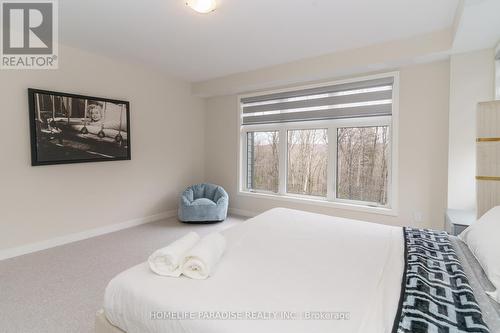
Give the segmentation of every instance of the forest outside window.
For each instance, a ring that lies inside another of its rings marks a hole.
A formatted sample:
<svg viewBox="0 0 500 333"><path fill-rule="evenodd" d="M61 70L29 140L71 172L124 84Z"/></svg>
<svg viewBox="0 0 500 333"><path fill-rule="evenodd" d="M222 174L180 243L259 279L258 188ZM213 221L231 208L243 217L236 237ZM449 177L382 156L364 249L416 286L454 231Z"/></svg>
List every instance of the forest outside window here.
<svg viewBox="0 0 500 333"><path fill-rule="evenodd" d="M292 130L288 131L287 164L287 193L325 197L327 194L327 170L328 148L328 133L327 129L303 129L301 130Z"/></svg>
<svg viewBox="0 0 500 333"><path fill-rule="evenodd" d="M278 175L279 171L278 160L278 144L279 136L277 131L247 132L247 182L248 189L256 191L272 192L277 193L278 191Z"/></svg>
<svg viewBox="0 0 500 333"><path fill-rule="evenodd" d="M375 126L373 127L360 127L338 128L337 133L337 182L336 195L337 199L351 200L371 203L375 205L386 206L388 202L389 149L389 126Z"/></svg>
<svg viewBox="0 0 500 333"><path fill-rule="evenodd" d="M241 98L241 138L240 193L266 194L292 200L305 200L358 207L392 210L395 204L395 135L397 131L394 120L397 85L397 73L386 76L379 76L360 80Z"/></svg>

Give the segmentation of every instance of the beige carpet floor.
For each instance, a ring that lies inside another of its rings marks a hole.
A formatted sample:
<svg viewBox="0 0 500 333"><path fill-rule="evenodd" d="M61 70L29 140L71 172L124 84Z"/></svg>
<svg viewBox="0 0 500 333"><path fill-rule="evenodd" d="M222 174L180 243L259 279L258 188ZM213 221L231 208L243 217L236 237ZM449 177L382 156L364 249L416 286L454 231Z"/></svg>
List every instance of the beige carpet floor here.
<svg viewBox="0 0 500 333"><path fill-rule="evenodd" d="M0 262L0 333L86 333L94 331L94 320L95 312L102 307L104 290L108 282L119 273L146 260L150 253L192 230L202 235L212 231L222 230L244 221L242 217L233 216L221 223L204 225L182 224L174 218L147 224L97 237L6 260Z"/></svg>

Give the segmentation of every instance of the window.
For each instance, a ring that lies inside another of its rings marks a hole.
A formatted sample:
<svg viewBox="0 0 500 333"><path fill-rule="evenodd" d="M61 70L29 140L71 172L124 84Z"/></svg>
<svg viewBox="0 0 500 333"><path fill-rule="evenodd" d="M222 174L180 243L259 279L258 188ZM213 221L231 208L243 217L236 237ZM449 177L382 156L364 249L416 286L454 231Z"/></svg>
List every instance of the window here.
<svg viewBox="0 0 500 333"><path fill-rule="evenodd" d="M266 132L247 132L247 139L248 163L247 168L248 172L247 181L247 186L249 190L260 191L258 190L278 193L278 143L279 137L277 131L270 131Z"/></svg>
<svg viewBox="0 0 500 333"><path fill-rule="evenodd" d="M288 200L309 200L363 210L378 209L389 213L394 210L396 173L394 159L395 136L397 132L394 115L397 96L397 73L358 80L246 97L240 98L241 112L241 137L240 192L253 193L250 195L268 194Z"/></svg>
<svg viewBox="0 0 500 333"><path fill-rule="evenodd" d="M328 146L327 129L308 129L306 130L292 130L288 131L288 144L287 193L325 197L327 194L327 170Z"/></svg>
<svg viewBox="0 0 500 333"><path fill-rule="evenodd" d="M378 126L376 127L360 127L338 128L337 133L337 187L336 194L338 199L345 199L372 203L383 206L387 205L389 156L389 126Z"/></svg>

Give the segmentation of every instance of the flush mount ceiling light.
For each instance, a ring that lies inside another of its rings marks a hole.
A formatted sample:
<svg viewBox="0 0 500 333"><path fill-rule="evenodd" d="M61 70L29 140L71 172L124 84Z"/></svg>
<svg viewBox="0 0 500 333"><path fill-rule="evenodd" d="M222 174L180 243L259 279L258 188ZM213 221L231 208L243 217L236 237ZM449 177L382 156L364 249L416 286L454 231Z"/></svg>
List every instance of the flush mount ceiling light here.
<svg viewBox="0 0 500 333"><path fill-rule="evenodd" d="M200 13L208 13L214 11L216 8L216 0L187 0L186 4L194 10Z"/></svg>

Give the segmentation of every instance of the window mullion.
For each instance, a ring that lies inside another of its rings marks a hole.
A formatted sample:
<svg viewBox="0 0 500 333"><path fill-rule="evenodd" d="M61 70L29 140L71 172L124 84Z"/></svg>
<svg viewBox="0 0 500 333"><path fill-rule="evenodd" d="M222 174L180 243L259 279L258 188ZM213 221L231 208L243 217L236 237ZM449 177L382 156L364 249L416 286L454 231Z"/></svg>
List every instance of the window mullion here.
<svg viewBox="0 0 500 333"><path fill-rule="evenodd" d="M279 180L278 193L282 195L286 195L286 190L287 168L287 155L288 157L287 149L287 130L284 128L280 128L279 131Z"/></svg>

